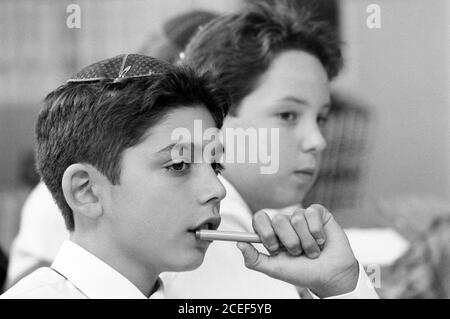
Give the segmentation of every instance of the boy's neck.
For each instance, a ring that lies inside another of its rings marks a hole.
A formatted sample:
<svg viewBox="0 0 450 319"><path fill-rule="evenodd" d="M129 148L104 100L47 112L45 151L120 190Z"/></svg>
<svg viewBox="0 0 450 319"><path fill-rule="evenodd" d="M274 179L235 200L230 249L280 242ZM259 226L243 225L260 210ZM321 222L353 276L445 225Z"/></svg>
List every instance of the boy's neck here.
<svg viewBox="0 0 450 319"><path fill-rule="evenodd" d="M223 171L223 177L233 186L237 193L242 199L245 203L253 215L257 212L262 209L267 208L260 205L258 205L258 201L253 199L251 195L251 193L255 190L253 189L249 191L251 192L246 192L241 186L238 180L238 179L233 178L236 177L228 171Z"/></svg>
<svg viewBox="0 0 450 319"><path fill-rule="evenodd" d="M158 280L159 272L152 272L151 267L147 267L136 262L128 256L108 243L97 238L94 240L87 239L84 233L82 237L72 234L70 238L71 241L79 245L111 267L128 280L141 291L144 296L149 297L159 289Z"/></svg>

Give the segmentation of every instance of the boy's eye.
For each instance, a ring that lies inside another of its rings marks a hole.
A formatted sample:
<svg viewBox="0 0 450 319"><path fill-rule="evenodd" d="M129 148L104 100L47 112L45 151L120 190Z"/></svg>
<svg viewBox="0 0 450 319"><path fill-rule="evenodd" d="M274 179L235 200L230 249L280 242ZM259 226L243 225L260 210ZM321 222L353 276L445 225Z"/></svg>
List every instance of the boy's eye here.
<svg viewBox="0 0 450 319"><path fill-rule="evenodd" d="M319 126L325 126L325 125L328 121L329 117L328 119L328 116L320 116L317 118L317 122Z"/></svg>
<svg viewBox="0 0 450 319"><path fill-rule="evenodd" d="M282 112L284 113L279 113L278 116L282 121L291 122L296 121L298 116L297 115L296 113L292 112Z"/></svg>
<svg viewBox="0 0 450 319"><path fill-rule="evenodd" d="M225 168L222 164L218 163L212 163L211 165L214 170L216 174L216 175L220 175Z"/></svg>
<svg viewBox="0 0 450 319"><path fill-rule="evenodd" d="M182 172L190 168L190 164L183 162L178 162L180 163L175 163L167 167L167 169L178 172Z"/></svg>

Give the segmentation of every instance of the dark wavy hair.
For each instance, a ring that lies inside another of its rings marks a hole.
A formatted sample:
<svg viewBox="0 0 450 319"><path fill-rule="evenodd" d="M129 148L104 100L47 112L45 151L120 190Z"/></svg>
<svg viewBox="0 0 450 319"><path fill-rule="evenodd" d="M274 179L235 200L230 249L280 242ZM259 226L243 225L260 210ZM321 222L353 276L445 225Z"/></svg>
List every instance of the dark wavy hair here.
<svg viewBox="0 0 450 319"><path fill-rule="evenodd" d="M231 102L230 115L236 115L238 107L243 98L253 91L260 76L266 72L272 62L279 53L290 49L306 51L319 59L326 71L330 80L336 77L343 66L343 62L339 38L337 34L326 21L317 18L313 7L304 3L300 4L295 1L283 0L267 1L250 1L241 13L232 14L220 17L214 20L201 29L187 46L183 59L180 63L189 65L196 69L204 71L212 71L221 86L230 94Z"/></svg>

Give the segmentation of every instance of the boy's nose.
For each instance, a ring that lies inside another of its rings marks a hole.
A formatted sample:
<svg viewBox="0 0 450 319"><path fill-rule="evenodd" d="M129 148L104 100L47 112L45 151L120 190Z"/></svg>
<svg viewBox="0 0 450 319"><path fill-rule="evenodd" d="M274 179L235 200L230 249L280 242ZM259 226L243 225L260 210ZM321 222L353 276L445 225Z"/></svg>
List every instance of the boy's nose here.
<svg viewBox="0 0 450 319"><path fill-rule="evenodd" d="M212 170L212 174L207 174L209 176L203 180L199 189L199 199L201 204L205 204L209 202L219 202L224 199L226 195L226 191L223 185L218 178Z"/></svg>
<svg viewBox="0 0 450 319"><path fill-rule="evenodd" d="M324 151L327 145L327 143L319 128L317 127L316 127L311 130L308 131L304 131L303 137L301 140L301 148L303 152L308 153L319 153Z"/></svg>

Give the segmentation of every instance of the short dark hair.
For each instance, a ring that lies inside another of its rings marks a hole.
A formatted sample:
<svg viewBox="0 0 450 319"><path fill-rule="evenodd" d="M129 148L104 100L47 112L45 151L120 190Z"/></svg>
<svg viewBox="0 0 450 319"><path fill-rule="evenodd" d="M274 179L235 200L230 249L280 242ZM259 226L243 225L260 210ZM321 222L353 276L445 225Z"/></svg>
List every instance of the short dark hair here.
<svg viewBox="0 0 450 319"><path fill-rule="evenodd" d="M343 65L339 38L326 21L316 18L313 8L307 5L299 5L294 1L250 1L245 9L240 13L223 16L212 21L196 34L187 47L183 59L180 63L187 64L201 70L211 70L217 78L219 83L230 95L232 103L230 113L236 115L238 106L244 97L253 91L260 76L265 73L276 56L285 50L296 49L308 52L317 57L324 67L330 80L337 76Z"/></svg>
<svg viewBox="0 0 450 319"><path fill-rule="evenodd" d="M166 65L166 71L146 77L130 79L117 83L94 82L90 83L67 83L49 94L44 101L44 106L39 115L36 126L36 135L37 139L36 156L37 167L42 179L49 189L62 212L68 229L75 230L73 212L65 200L61 184L64 172L71 164L84 163L94 166L114 184L120 184L121 157L124 150L140 143L146 131L161 121L168 112L179 107L203 106L210 112L218 128L222 126L223 120L228 110L229 102L226 94L216 86L206 74L199 75L190 68Z"/></svg>

